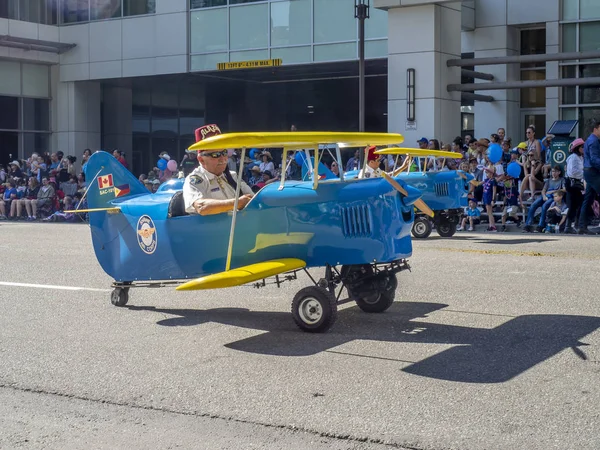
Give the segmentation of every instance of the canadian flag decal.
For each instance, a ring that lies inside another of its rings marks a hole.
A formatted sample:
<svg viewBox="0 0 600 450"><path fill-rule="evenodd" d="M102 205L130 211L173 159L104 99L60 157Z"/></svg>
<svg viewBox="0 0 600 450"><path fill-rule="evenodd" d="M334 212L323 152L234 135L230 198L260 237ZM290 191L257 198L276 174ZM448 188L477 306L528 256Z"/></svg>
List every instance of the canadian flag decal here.
<svg viewBox="0 0 600 450"><path fill-rule="evenodd" d="M113 187L113 178L112 174L108 174L108 175L98 177L98 181L99 189L102 189L109 188Z"/></svg>

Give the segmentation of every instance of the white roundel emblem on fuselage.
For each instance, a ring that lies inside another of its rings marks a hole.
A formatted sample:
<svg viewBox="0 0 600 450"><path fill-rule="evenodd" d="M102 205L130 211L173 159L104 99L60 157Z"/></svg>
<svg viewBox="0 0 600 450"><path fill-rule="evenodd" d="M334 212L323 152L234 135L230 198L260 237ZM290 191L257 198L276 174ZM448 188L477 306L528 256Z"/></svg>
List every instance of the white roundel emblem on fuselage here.
<svg viewBox="0 0 600 450"><path fill-rule="evenodd" d="M137 224L137 237L138 243L141 249L147 254L152 254L156 250L157 244L157 235L156 228L152 220L149 216L145 215L140 217Z"/></svg>

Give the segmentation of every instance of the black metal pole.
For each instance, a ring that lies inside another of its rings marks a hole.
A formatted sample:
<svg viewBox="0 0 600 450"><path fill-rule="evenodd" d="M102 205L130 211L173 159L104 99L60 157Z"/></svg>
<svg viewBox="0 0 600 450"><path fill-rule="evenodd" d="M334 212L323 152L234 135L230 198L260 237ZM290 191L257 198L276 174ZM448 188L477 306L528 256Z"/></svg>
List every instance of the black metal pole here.
<svg viewBox="0 0 600 450"><path fill-rule="evenodd" d="M365 41L364 37L365 29L365 20L364 14L359 17L359 132L365 132Z"/></svg>

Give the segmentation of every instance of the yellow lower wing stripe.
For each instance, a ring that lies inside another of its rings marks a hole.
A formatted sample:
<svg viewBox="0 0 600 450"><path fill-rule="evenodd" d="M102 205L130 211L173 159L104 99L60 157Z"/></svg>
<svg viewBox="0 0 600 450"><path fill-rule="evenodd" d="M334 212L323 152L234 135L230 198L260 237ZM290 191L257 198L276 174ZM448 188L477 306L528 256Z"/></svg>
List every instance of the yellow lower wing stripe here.
<svg viewBox="0 0 600 450"><path fill-rule="evenodd" d="M99 212L103 211L110 212L120 212L122 208L116 207L111 207L107 208L99 208L87 209L71 210L67 210L63 212L65 213L80 213Z"/></svg>
<svg viewBox="0 0 600 450"><path fill-rule="evenodd" d="M175 289L179 291L200 290L225 288L238 286L273 276L290 271L305 268L306 262L299 259L291 258L286 259L272 260L241 267L227 271L214 274L192 280L181 285Z"/></svg>

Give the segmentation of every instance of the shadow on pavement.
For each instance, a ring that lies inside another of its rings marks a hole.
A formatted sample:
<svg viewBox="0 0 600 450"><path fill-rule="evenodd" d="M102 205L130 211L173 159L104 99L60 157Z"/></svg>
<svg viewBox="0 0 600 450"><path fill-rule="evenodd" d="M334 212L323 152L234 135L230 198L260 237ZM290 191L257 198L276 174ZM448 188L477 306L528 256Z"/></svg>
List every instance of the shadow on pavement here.
<svg viewBox="0 0 600 450"><path fill-rule="evenodd" d="M339 311L338 321L327 334L309 334L296 329L289 313L252 311L242 308L222 308L206 310L174 309L160 309L152 307L128 306L130 311L155 312L176 316L156 322L162 326L195 326L211 322L264 331L265 333L227 344L227 348L250 353L293 357L314 355L355 340L367 340L402 343L448 344L456 346L402 368L404 372L425 377L451 381L475 383L498 383L507 381L568 348L572 348L580 359L586 359L585 353L577 347L585 345L578 341L600 327L600 317L560 315L525 315L514 318L493 329L476 328L421 322L415 320L448 306L436 303L403 302L395 303L385 314L365 314L357 306Z"/></svg>

